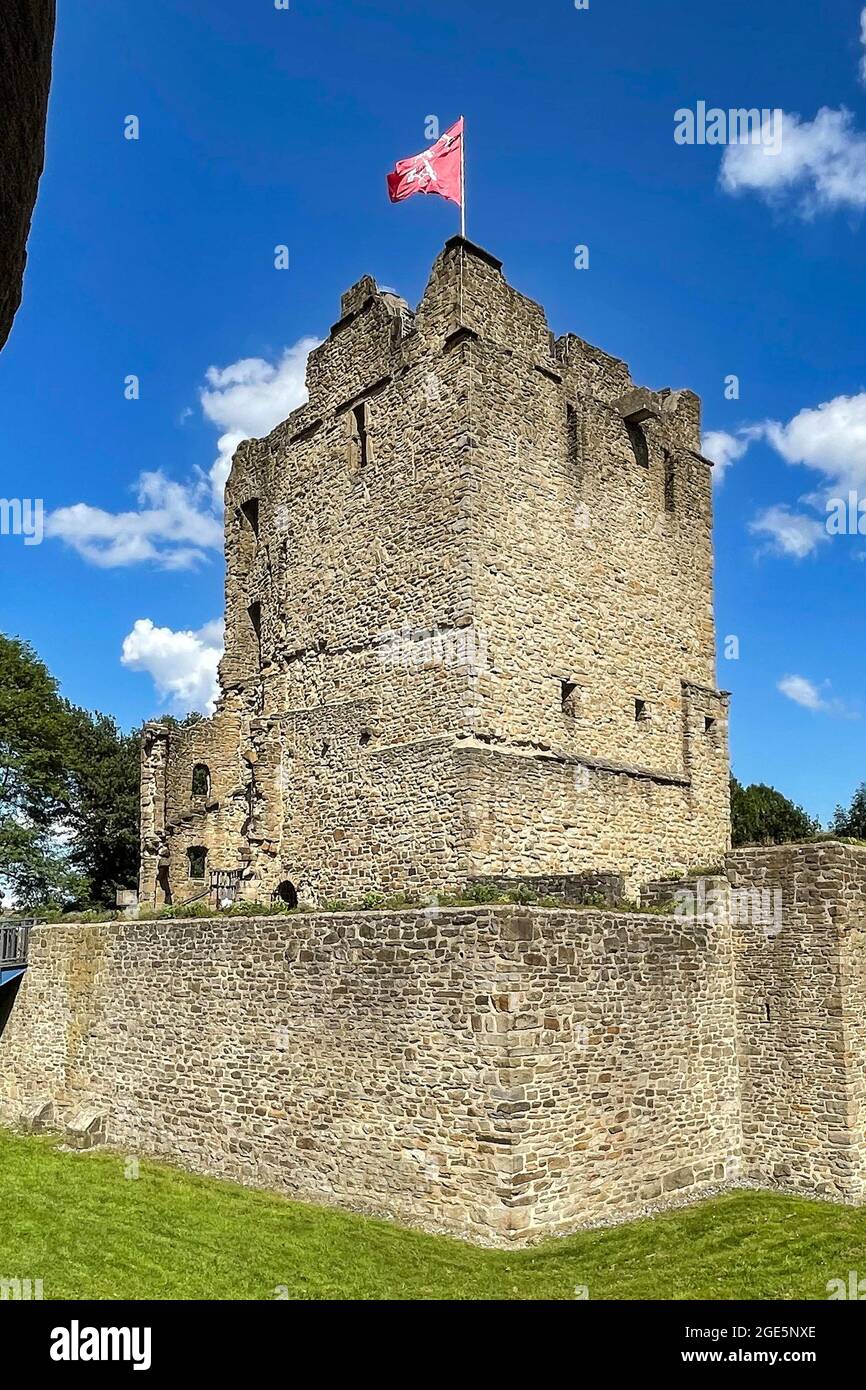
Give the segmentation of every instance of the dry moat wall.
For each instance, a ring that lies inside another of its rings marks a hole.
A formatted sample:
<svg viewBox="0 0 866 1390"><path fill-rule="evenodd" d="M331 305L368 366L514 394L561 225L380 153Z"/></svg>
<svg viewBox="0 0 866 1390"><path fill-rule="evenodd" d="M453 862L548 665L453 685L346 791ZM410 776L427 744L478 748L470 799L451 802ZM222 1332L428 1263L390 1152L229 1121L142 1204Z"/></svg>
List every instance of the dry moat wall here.
<svg viewBox="0 0 866 1390"><path fill-rule="evenodd" d="M701 926L682 931L671 919L570 910L499 907L438 912L370 913L46 927L34 931L30 969L0 1043L0 1105L9 1120L44 1097L68 1117L85 1108L106 1112L108 1142L132 1153L164 1154L190 1168L487 1239L550 1231L602 1216L625 1214L659 1192L717 1181L737 1148L739 1130L728 947Z"/></svg>
<svg viewBox="0 0 866 1390"><path fill-rule="evenodd" d="M51 926L34 930L31 963L0 1040L0 1116L14 1124L41 1101L54 1101L59 1127L96 1112L105 1116L105 1140L127 1153L161 1155L199 1171L486 1240L526 1240L594 1221L622 1218L668 1197L690 1195L741 1176L853 1201L864 1199L863 1129L866 1112L866 959L862 949L866 851L829 844L733 854L729 871L735 885L755 884L782 893L781 925L564 908L489 907Z"/></svg>

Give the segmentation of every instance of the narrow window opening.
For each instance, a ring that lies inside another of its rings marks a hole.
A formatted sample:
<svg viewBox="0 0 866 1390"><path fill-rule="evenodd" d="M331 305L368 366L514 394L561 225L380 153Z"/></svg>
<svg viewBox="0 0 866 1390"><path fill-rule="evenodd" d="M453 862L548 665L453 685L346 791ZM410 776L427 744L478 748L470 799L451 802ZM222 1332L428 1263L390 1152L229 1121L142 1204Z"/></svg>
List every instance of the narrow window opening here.
<svg viewBox="0 0 866 1390"><path fill-rule="evenodd" d="M649 720L651 716L650 709L648 703L645 699L636 698L634 702L634 717L636 722L641 722Z"/></svg>
<svg viewBox="0 0 866 1390"><path fill-rule="evenodd" d="M163 865L159 867L157 874L157 884L165 905L172 905L172 893L170 879L170 872L167 865Z"/></svg>
<svg viewBox="0 0 866 1390"><path fill-rule="evenodd" d="M241 505L240 510L246 519L255 537L258 538L259 534L259 500L253 497Z"/></svg>
<svg viewBox="0 0 866 1390"><path fill-rule="evenodd" d="M562 712L569 717L574 718L576 714L576 708L579 697L579 690L576 682L566 681L560 682L561 694L561 704Z"/></svg>
<svg viewBox="0 0 866 1390"><path fill-rule="evenodd" d="M261 664L261 657L262 653L261 644L261 604L258 602L254 602L248 606L248 614L252 630L256 638L258 663Z"/></svg>
<svg viewBox="0 0 866 1390"><path fill-rule="evenodd" d="M203 880L205 877L207 858L207 851L205 847L197 846L188 848L187 852L189 867L189 878L192 880Z"/></svg>
<svg viewBox="0 0 866 1390"><path fill-rule="evenodd" d="M326 758L330 750L330 743L327 741L322 741L320 753L322 758Z"/></svg>
<svg viewBox="0 0 866 1390"><path fill-rule="evenodd" d="M665 456L664 491L664 504L666 512L673 512L675 509L675 480L674 461L673 456L666 451Z"/></svg>
<svg viewBox="0 0 866 1390"><path fill-rule="evenodd" d="M367 408L366 403L363 402L353 408L353 415L356 435L358 440L359 458L360 465L364 467L369 463Z"/></svg>
<svg viewBox="0 0 866 1390"><path fill-rule="evenodd" d="M196 797L205 797L209 795L210 791L210 775L208 765L201 764L197 764L193 767L192 774L192 795Z"/></svg>
<svg viewBox="0 0 866 1390"><path fill-rule="evenodd" d="M769 1000L765 1000L764 1006L765 1010L765 1018L767 1022L771 1022L771 1012Z"/></svg>
<svg viewBox="0 0 866 1390"><path fill-rule="evenodd" d="M360 731L359 740L360 747L365 747L370 743L372 736L370 729L364 729Z"/></svg>
<svg viewBox="0 0 866 1390"><path fill-rule="evenodd" d="M571 468L577 469L579 462L579 440L578 417L577 411L573 405L566 403L566 427L567 449L567 461Z"/></svg>
<svg viewBox="0 0 866 1390"><path fill-rule="evenodd" d="M710 716L706 716L704 722L704 730L706 734L711 734L715 731L717 722L715 718Z"/></svg>
<svg viewBox="0 0 866 1390"><path fill-rule="evenodd" d="M625 424L631 443L635 460L641 467L649 468L649 454L647 441L643 428L639 424L626 420Z"/></svg>

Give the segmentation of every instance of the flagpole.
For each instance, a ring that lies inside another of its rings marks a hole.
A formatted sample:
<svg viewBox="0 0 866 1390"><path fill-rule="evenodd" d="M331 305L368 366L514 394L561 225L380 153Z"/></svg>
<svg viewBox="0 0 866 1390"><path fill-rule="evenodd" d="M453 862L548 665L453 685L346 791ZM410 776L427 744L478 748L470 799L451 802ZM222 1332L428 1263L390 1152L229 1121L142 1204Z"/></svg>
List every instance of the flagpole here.
<svg viewBox="0 0 866 1390"><path fill-rule="evenodd" d="M463 126L461 138L461 237L465 239L466 233L466 215L465 211L466 203L465 170L465 156L466 124L465 117L463 117Z"/></svg>

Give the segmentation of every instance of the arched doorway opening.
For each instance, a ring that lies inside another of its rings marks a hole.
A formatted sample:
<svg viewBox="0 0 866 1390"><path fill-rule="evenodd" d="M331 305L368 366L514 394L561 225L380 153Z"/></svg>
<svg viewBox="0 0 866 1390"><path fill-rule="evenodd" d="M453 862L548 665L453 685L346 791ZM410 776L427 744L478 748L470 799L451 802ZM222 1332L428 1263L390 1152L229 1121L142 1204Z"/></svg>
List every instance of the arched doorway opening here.
<svg viewBox="0 0 866 1390"><path fill-rule="evenodd" d="M278 886L274 894L274 897L284 903L287 907L292 908L297 907L298 899L296 888L290 881L284 880Z"/></svg>

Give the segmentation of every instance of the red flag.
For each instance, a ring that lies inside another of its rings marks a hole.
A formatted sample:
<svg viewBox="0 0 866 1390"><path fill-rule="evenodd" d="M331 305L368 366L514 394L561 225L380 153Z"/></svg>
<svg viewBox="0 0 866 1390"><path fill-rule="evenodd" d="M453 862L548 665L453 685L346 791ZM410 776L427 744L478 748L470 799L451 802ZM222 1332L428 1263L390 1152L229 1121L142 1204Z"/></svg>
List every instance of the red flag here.
<svg viewBox="0 0 866 1390"><path fill-rule="evenodd" d="M462 170L464 121L461 116L434 144L420 154L398 161L393 172L387 175L388 194L392 203L402 201L417 193L436 194L462 207L463 203L463 183Z"/></svg>

